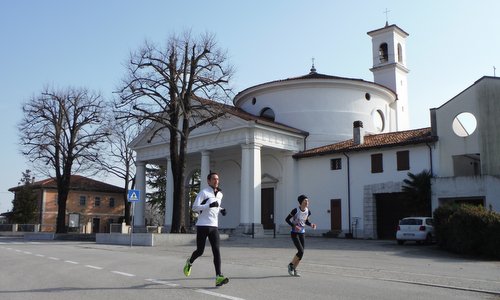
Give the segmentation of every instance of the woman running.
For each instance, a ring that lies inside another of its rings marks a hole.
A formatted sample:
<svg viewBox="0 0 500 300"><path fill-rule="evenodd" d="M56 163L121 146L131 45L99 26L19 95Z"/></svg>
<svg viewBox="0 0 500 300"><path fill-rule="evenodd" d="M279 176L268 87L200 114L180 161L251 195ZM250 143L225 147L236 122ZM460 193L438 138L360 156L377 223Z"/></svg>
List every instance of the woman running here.
<svg viewBox="0 0 500 300"><path fill-rule="evenodd" d="M299 277L300 275L297 270L297 267L303 257L305 244L304 236L305 234L305 224L316 230L316 224L310 222L308 217L312 214L308 208L309 201L308 197L304 195L301 195L298 197L299 207L293 209L290 213L285 219L288 224L292 227L291 234L291 238L294 244L298 251L295 255L291 261L288 266L288 272L290 276L294 276Z"/></svg>

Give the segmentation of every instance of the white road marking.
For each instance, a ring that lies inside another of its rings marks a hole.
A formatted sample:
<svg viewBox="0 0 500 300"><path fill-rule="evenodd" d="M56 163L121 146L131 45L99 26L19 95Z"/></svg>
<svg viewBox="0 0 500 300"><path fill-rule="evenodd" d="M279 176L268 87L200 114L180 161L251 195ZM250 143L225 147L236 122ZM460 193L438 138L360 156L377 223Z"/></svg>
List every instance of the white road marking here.
<svg viewBox="0 0 500 300"><path fill-rule="evenodd" d="M49 257L49 259L58 261L59 260L61 259L54 257Z"/></svg>
<svg viewBox="0 0 500 300"><path fill-rule="evenodd" d="M78 262L67 260L64 261L64 262L72 264L80 264Z"/></svg>
<svg viewBox="0 0 500 300"><path fill-rule="evenodd" d="M159 284L166 285L172 287L177 287L180 285L178 284L173 283L166 281L159 280L153 279L144 279L147 281Z"/></svg>
<svg viewBox="0 0 500 300"><path fill-rule="evenodd" d="M200 289L195 289L194 291L205 294L221 298L229 299L234 300L244 300L246 299L236 297L223 294L214 292L208 290Z"/></svg>
<svg viewBox="0 0 500 300"><path fill-rule="evenodd" d="M40 254L36 254L37 257L45 257L45 255Z"/></svg>
<svg viewBox="0 0 500 300"><path fill-rule="evenodd" d="M88 268L99 270L102 270L103 268L90 265L84 265Z"/></svg>
<svg viewBox="0 0 500 300"><path fill-rule="evenodd" d="M118 271L110 271L113 273L121 275L130 277L134 277L136 275L132 274Z"/></svg>
<svg viewBox="0 0 500 300"><path fill-rule="evenodd" d="M23 251L24 254L28 254L29 255L33 253L28 251L27 251Z"/></svg>

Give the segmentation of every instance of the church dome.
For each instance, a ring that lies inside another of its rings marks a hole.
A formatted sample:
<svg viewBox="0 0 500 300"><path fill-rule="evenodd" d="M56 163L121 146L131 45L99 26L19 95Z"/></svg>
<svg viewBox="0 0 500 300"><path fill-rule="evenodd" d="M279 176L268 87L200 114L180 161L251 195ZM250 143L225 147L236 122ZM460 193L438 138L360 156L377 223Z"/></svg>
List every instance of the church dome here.
<svg viewBox="0 0 500 300"><path fill-rule="evenodd" d="M307 148L325 145L352 138L352 125L354 121L362 121L365 127L365 133L377 133L388 132L396 130L395 120L396 116L393 106L396 100L396 94L388 88L378 84L360 79L347 78L317 73L313 66L310 73L302 76L273 81L250 87L237 94L233 100L235 106L253 115L267 118L279 123L309 132L307 143Z"/></svg>

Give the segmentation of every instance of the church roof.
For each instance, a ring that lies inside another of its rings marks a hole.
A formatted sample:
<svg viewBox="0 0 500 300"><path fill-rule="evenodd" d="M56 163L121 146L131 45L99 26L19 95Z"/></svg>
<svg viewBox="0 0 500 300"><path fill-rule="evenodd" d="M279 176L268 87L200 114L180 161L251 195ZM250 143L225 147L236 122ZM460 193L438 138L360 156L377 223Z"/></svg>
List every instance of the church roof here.
<svg viewBox="0 0 500 300"><path fill-rule="evenodd" d="M432 135L430 126L425 128L395 132L386 133L371 135L365 135L363 144L355 144L352 138L351 139L337 143L306 150L298 153L293 156L295 158L302 158L326 155L330 154L348 152L362 151L379 148L384 148L433 142L437 141L437 136Z"/></svg>
<svg viewBox="0 0 500 300"><path fill-rule="evenodd" d="M252 86L241 91L235 96L235 100L240 95L251 89L271 84L277 83L281 83L295 81L303 80L326 79L345 80L361 82L369 83L374 84L373 82L369 82L362 79L342 77L318 73L315 71L311 71L311 72L305 75L283 79L276 80L263 83Z"/></svg>
<svg viewBox="0 0 500 300"><path fill-rule="evenodd" d="M118 193L124 193L125 189L119 187L78 175L72 175L70 181L70 190L89 191L97 192ZM30 186L34 189L57 189L57 184L55 178L49 178L39 181L35 182ZM22 186L18 186L9 189L9 191L14 192L18 191Z"/></svg>
<svg viewBox="0 0 500 300"><path fill-rule="evenodd" d="M259 84L247 88L241 91L234 97L233 102L234 102L242 95L253 89L263 87L267 85L270 85L278 83L287 83L296 81L307 80L340 80L348 82L357 82L365 84L369 84L379 86L384 88L390 91L395 94L395 92L390 88L380 84L356 78L352 78L336 76L319 73L317 73L313 65L309 74L300 76L277 80L272 81Z"/></svg>
<svg viewBox="0 0 500 300"><path fill-rule="evenodd" d="M276 122L263 117L257 116L250 114L239 108L232 106L228 105L224 105L224 108L227 113L247 121L254 121L255 123L264 125L283 130L307 136L309 133L305 131Z"/></svg>

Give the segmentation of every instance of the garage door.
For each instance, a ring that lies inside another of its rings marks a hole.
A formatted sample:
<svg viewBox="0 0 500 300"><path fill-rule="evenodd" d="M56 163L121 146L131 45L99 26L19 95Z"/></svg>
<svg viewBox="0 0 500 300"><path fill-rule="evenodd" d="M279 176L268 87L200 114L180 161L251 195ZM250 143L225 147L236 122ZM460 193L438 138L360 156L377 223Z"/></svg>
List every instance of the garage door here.
<svg viewBox="0 0 500 300"><path fill-rule="evenodd" d="M377 226L377 233L378 239L395 239L396 228L400 219L410 216L415 216L419 214L416 207L405 193L383 193L375 195L376 202Z"/></svg>

